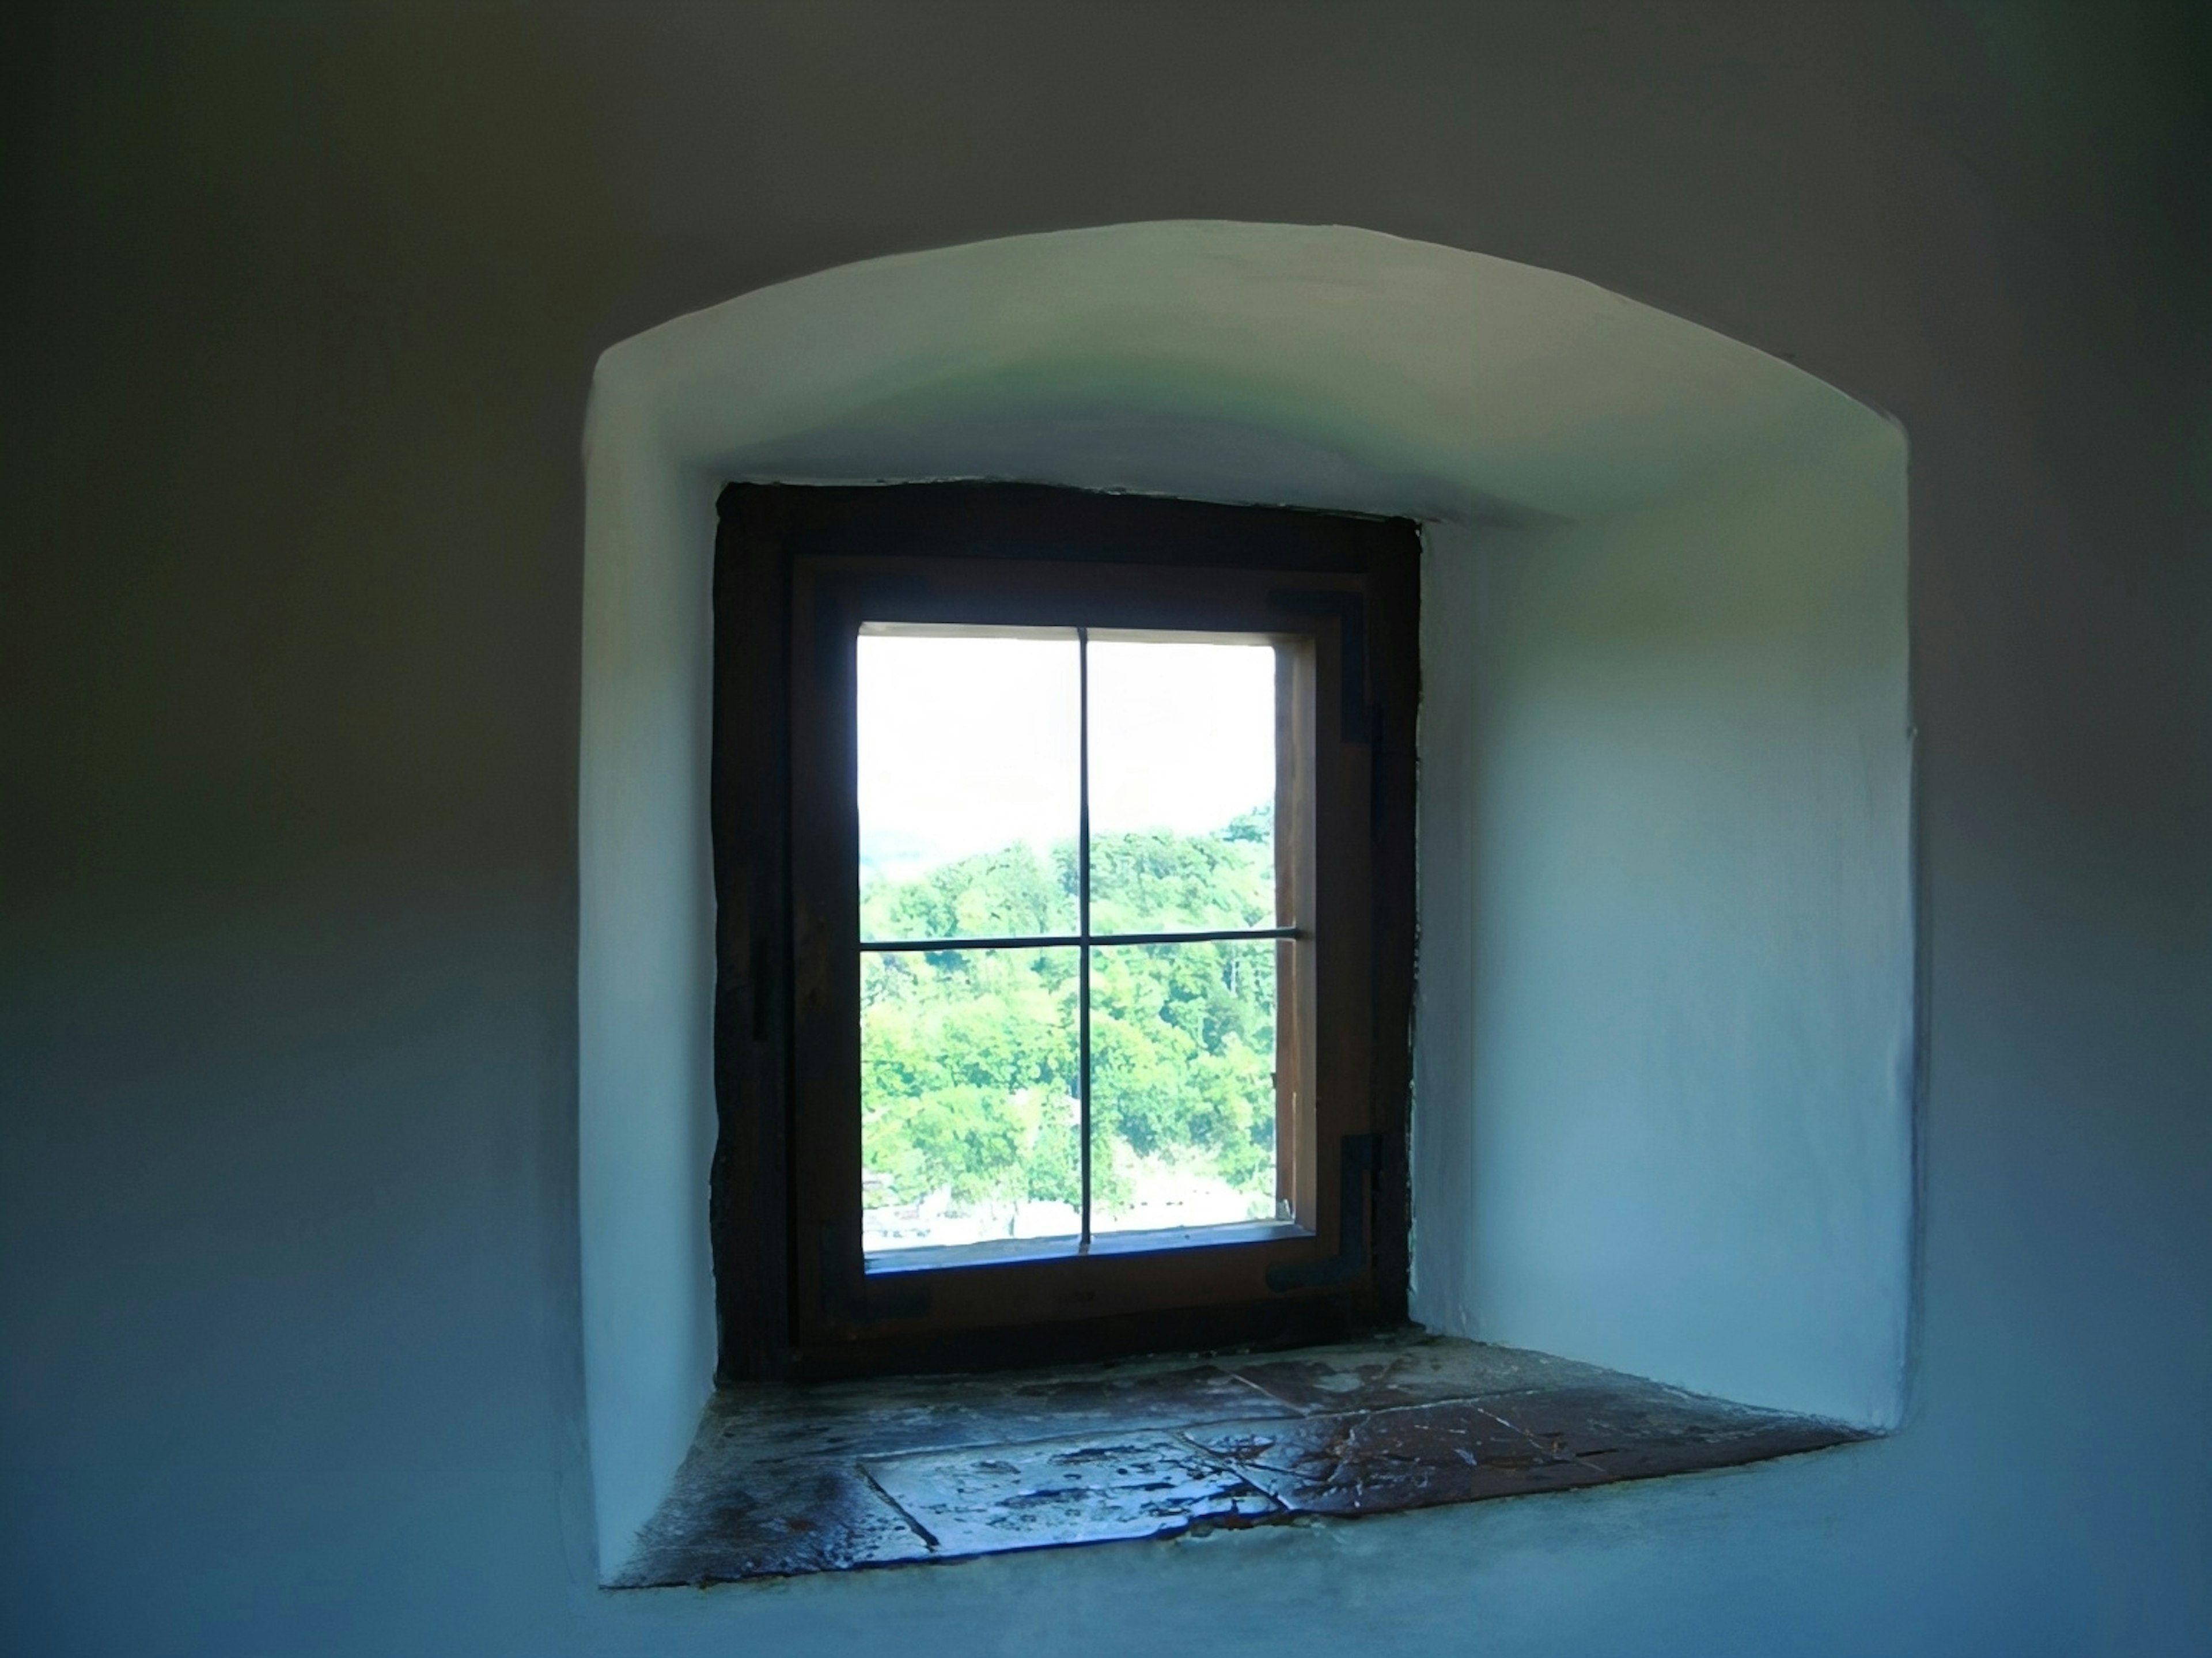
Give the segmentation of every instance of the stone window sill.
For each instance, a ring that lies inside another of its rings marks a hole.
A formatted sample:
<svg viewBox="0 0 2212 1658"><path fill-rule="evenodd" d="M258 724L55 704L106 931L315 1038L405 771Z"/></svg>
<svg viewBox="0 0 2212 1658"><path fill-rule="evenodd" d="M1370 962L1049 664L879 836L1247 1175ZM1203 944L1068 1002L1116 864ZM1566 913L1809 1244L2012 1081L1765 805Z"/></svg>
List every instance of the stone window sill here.
<svg viewBox="0 0 2212 1658"><path fill-rule="evenodd" d="M719 1392L672 1491L612 1588L704 1583L962 1558L1018 1550L1176 1535L1194 1530L1369 1515L1743 1464L1863 1439L1864 1431L1822 1419L1753 1409L1538 1352L1417 1335L1285 1353L1158 1359L1048 1371L796 1386L757 1384Z"/></svg>

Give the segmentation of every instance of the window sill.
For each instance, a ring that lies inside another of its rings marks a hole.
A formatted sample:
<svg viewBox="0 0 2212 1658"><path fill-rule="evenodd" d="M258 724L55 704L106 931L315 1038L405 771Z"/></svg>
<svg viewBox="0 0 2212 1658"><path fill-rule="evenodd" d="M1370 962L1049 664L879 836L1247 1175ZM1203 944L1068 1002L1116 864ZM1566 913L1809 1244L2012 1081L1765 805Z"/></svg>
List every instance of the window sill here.
<svg viewBox="0 0 2212 1658"><path fill-rule="evenodd" d="M1361 1515L1738 1465L1863 1439L1865 1432L1834 1422L1749 1408L1540 1353L1419 1335L1285 1353L1160 1359L1048 1371L723 1389L710 1404L690 1454L614 1588L695 1584L961 1558L1018 1550L1176 1535L1196 1529Z"/></svg>
<svg viewBox="0 0 2212 1658"><path fill-rule="evenodd" d="M1261 1221L1094 1235L1086 1249L1073 1237L1009 1239L883 1252L866 1256L865 1271L870 1278L1002 1262L1110 1257L1279 1242L1313 1236L1311 1232L1291 1221Z"/></svg>

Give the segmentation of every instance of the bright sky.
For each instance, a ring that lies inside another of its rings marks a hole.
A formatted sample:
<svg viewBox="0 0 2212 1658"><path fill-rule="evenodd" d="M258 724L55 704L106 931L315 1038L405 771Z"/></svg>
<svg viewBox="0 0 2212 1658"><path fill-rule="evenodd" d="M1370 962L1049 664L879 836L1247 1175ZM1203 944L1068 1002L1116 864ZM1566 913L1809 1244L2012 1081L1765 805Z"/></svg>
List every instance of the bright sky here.
<svg viewBox="0 0 2212 1658"><path fill-rule="evenodd" d="M899 874L1026 840L1041 848L1075 837L1078 811L1078 649L1072 629L1064 639L958 638L863 635L858 641L859 793L863 862ZM1274 661L1267 646L1094 642L1091 646L1091 814L1094 834L1153 827L1194 834L1214 829L1273 796Z"/></svg>

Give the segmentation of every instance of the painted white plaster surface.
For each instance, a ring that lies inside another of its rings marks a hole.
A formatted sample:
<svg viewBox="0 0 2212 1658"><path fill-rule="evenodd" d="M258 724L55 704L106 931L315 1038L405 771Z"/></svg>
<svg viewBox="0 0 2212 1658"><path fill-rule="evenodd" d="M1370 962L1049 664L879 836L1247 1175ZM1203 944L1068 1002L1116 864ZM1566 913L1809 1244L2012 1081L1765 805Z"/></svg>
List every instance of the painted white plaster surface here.
<svg viewBox="0 0 2212 1658"><path fill-rule="evenodd" d="M1423 823L1424 944L1416 1113L1417 1314L1443 1328L1528 1340L1766 1401L1891 1420L1906 1303L1908 940L1900 439L1869 410L1774 358L1575 279L1472 253L1355 230L1170 222L1011 239L845 267L749 295L633 337L601 357L589 422L580 833L580 1141L585 1367L600 1560L617 1564L680 1456L707 1389L713 1336L703 1224L710 1122L706 616L714 493L732 477L847 482L981 476L1415 515L1431 524ZM1493 1181L1530 1181L1554 1193L1587 1174L1593 1186L1553 1215L1480 1205ZM1524 962L1491 972L1492 958L1534 938ZM1550 1308L1559 1293L1589 1297L1582 1315Z"/></svg>
<svg viewBox="0 0 2212 1658"><path fill-rule="evenodd" d="M1668 502L1538 530L1433 535L1428 550L1425 798L1420 1260L1425 1315L1483 1338L1566 1353L1735 1399L1889 1427L1902 1409L1911 1189L1909 841L1903 439L1876 423L1858 440L1794 464L1756 467Z"/></svg>

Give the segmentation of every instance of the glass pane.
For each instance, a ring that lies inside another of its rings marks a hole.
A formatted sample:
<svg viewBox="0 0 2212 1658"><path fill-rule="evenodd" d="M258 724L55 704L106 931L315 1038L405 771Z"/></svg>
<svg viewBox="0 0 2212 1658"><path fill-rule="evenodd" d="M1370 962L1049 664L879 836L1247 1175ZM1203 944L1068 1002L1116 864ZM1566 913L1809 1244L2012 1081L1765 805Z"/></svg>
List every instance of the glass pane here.
<svg viewBox="0 0 2212 1658"><path fill-rule="evenodd" d="M1274 1063L1278 944L1258 941L1094 948L1092 991L1093 1233L1212 1224L1275 1218L1276 1193Z"/></svg>
<svg viewBox="0 0 2212 1658"><path fill-rule="evenodd" d="M1090 647L1091 886L1093 934L1276 926L1273 820L1276 776L1275 650L1269 645L1094 641Z"/></svg>
<svg viewBox="0 0 2212 1658"><path fill-rule="evenodd" d="M867 940L1072 935L1078 930L1074 863L1079 785L1079 647L1073 630L1052 638L863 634L857 641L858 786L862 937Z"/></svg>
<svg viewBox="0 0 2212 1658"><path fill-rule="evenodd" d="M1077 949L1063 948L864 953L861 957L862 1184L864 1248L868 1253L1001 1238L1073 1236L1079 1231Z"/></svg>

